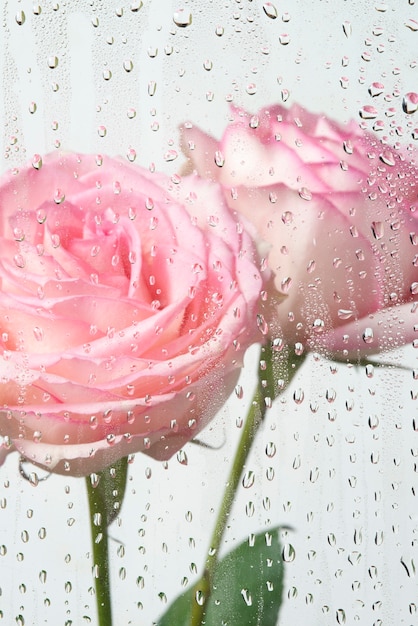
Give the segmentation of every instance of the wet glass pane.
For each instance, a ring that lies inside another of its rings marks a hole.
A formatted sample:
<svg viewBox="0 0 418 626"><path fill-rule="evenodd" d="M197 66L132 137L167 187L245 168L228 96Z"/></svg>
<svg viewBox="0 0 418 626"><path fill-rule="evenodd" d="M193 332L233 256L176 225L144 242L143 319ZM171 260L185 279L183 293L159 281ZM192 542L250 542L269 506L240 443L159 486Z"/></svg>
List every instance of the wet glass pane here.
<svg viewBox="0 0 418 626"><path fill-rule="evenodd" d="M415 624L417 620L416 571L417 556L418 378L417 66L418 14L416 0L204 1L133 0L118 3L8 0L3 6L0 44L2 144L0 198L0 618L6 624L152 624L161 626L331 624Z"/></svg>

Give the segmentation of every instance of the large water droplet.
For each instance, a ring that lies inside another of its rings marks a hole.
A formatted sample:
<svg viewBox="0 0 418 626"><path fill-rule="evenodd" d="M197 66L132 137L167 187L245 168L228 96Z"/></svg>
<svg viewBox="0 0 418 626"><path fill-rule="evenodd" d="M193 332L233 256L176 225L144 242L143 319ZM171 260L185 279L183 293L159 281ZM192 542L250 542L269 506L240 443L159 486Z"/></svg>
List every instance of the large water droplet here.
<svg viewBox="0 0 418 626"><path fill-rule="evenodd" d="M25 14L23 10L21 10L17 12L15 16L15 20L18 25L23 25L25 22L25 18L26 20Z"/></svg>
<svg viewBox="0 0 418 626"><path fill-rule="evenodd" d="M254 484L255 478L255 474L252 470L248 470L244 475L242 481L242 486L245 488L251 488Z"/></svg>
<svg viewBox="0 0 418 626"><path fill-rule="evenodd" d="M371 225L371 227L373 235L376 240L380 240L384 235L384 226L383 222L377 221L373 221Z"/></svg>
<svg viewBox="0 0 418 626"><path fill-rule="evenodd" d="M412 92L408 92L404 97L402 103L402 107L404 112L408 114L412 114L416 112L418 109L418 93Z"/></svg>
<svg viewBox="0 0 418 626"><path fill-rule="evenodd" d="M409 19L405 22L405 26L407 27L411 30L415 32L418 31L418 21L417 21L413 19ZM411 5L411 2L410 3Z"/></svg>
<svg viewBox="0 0 418 626"><path fill-rule="evenodd" d="M366 328L363 333L363 341L368 344L370 344L372 343L374 339L374 335L373 330L372 328Z"/></svg>
<svg viewBox="0 0 418 626"><path fill-rule="evenodd" d="M287 543L283 545L282 553L282 557L285 562L289 563L294 561L296 556L296 553L294 548L292 544L288 543Z"/></svg>
<svg viewBox="0 0 418 626"><path fill-rule="evenodd" d="M352 26L350 22L349 21L345 21L342 25L343 31L345 35L347 38L351 35L352 31Z"/></svg>
<svg viewBox="0 0 418 626"><path fill-rule="evenodd" d="M278 15L278 14L277 10L273 3L269 2L267 2L263 4L263 10L266 15L270 18L272 19L276 19Z"/></svg>
<svg viewBox="0 0 418 626"><path fill-rule="evenodd" d="M173 20L176 25L180 27L184 28L192 24L192 16L191 12L187 9L183 8L181 8L174 12L173 16Z"/></svg>
<svg viewBox="0 0 418 626"><path fill-rule="evenodd" d="M373 82L370 86L368 92L369 90L369 94L373 97L376 97L382 94L384 90L384 86L382 83L378 82Z"/></svg>
<svg viewBox="0 0 418 626"><path fill-rule="evenodd" d="M362 119L374 119L377 117L378 113L377 109L374 107L370 105L364 105L366 106L361 107L359 111L359 114Z"/></svg>

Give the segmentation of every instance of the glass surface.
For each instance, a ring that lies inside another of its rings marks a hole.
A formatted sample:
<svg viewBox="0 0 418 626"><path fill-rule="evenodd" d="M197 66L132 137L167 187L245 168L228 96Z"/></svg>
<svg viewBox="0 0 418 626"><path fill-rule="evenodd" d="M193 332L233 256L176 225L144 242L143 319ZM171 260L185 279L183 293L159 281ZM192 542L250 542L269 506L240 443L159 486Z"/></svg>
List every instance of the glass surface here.
<svg viewBox="0 0 418 626"><path fill-rule="evenodd" d="M186 141L179 128L189 122L219 140L234 117L234 105L254 114L263 107L295 104L348 126L350 120L411 160L417 156L418 120L413 94L417 89L418 6L414 1L324 0L272 2L236 0L173 3L162 0L42 2L6 1L2 15L1 64L2 80L1 115L3 131L2 171L19 168L37 156L59 151L120 156L129 163L176 178L191 168L184 154ZM285 575L278 626L293 624L415 624L417 619L416 577L418 520L416 503L418 454L417 372L416 339L391 351L385 350L370 365L345 357L339 363L312 349L290 385L275 400L257 434L228 521L221 553L225 554L253 534L279 526ZM156 624L174 599L200 577L243 422L255 391L259 345L248 349L238 385L215 419L167 463L138 452L130 461L126 495L121 510L110 530L111 581L114 622L120 624ZM0 469L0 615L6 624L97 624L90 533L84 480L41 470L10 453Z"/></svg>

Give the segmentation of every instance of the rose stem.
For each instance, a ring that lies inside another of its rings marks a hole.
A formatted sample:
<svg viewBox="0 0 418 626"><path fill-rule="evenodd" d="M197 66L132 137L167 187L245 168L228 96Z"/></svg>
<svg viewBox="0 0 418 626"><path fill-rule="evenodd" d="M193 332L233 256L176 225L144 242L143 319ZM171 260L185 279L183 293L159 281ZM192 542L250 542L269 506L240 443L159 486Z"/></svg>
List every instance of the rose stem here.
<svg viewBox="0 0 418 626"><path fill-rule="evenodd" d="M101 491L93 487L91 478L87 475L86 484L88 497L90 517L93 558L93 569L95 580L96 601L99 626L112 626L111 601L110 587L108 543L107 508L103 499Z"/></svg>
<svg viewBox="0 0 418 626"><path fill-rule="evenodd" d="M205 614L212 589L213 578L218 561L219 551L225 531L237 488L254 439L258 429L264 418L269 401L274 399L274 380L272 358L272 349L270 345L266 345L261 348L260 365L258 372L258 384L244 425L228 480L226 486L210 544L210 548L202 577L194 586L195 594L192 610L190 626L201 626L204 622ZM196 601L198 596L202 596L200 601Z"/></svg>

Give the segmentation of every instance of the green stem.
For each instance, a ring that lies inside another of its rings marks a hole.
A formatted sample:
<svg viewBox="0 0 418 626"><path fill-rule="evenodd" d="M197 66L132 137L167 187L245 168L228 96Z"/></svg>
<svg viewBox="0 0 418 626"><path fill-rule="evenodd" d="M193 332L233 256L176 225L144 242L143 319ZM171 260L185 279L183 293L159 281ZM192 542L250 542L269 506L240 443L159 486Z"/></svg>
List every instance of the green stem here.
<svg viewBox="0 0 418 626"><path fill-rule="evenodd" d="M210 544L210 548L202 577L195 586L195 599L192 610L190 626L201 626L204 622L207 605L212 591L214 573L218 562L219 552L225 532L231 509L241 476L258 429L264 418L269 403L273 401L275 395L274 390L274 381L272 357L272 348L268 345L261 348L261 356L257 387L244 425L225 490Z"/></svg>
<svg viewBox="0 0 418 626"><path fill-rule="evenodd" d="M99 626L112 626L109 555L108 550L108 528L118 515L122 505L126 489L128 470L128 458L122 458L99 473L86 477L86 483L90 514L93 560L93 571L95 580L96 598Z"/></svg>
<svg viewBox="0 0 418 626"><path fill-rule="evenodd" d="M112 626L110 582L108 543L107 508L100 491L94 488L90 477L86 477L86 483L90 514L91 533L93 558L93 569L95 581L96 600L99 626Z"/></svg>

